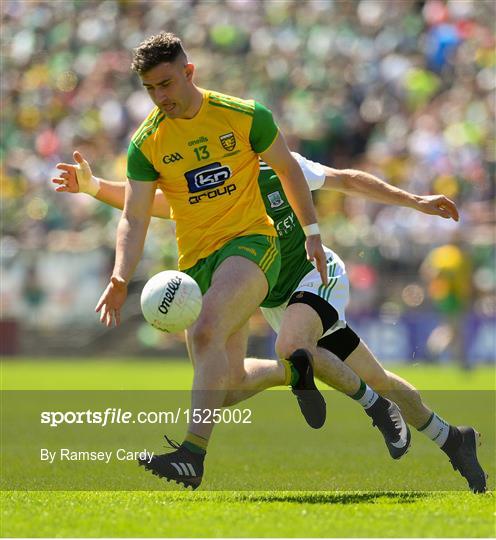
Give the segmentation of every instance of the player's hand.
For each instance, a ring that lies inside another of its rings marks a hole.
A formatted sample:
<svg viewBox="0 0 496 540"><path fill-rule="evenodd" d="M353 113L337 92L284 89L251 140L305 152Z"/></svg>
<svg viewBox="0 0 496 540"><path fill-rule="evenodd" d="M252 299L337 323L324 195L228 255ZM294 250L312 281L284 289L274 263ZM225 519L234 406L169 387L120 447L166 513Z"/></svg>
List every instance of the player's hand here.
<svg viewBox="0 0 496 540"><path fill-rule="evenodd" d="M328 280L327 263L326 256L322 246L321 239L321 235L314 235L306 237L306 243L307 259L312 262L314 262L316 267L320 274L323 284L326 285L328 284Z"/></svg>
<svg viewBox="0 0 496 540"><path fill-rule="evenodd" d="M459 222L459 214L455 203L443 195L432 195L430 196L419 196L417 203L417 209L422 212L431 215L436 215L448 219L452 219Z"/></svg>
<svg viewBox="0 0 496 540"><path fill-rule="evenodd" d="M76 164L58 163L56 167L62 171L59 177L52 178L52 182L59 185L56 189L57 192L62 192L75 193L80 192L95 196L99 190L99 184L97 179L93 176L89 164L77 150L73 154Z"/></svg>
<svg viewBox="0 0 496 540"><path fill-rule="evenodd" d="M117 327L120 323L120 311L127 297L127 284L123 279L113 276L110 282L100 298L95 309L96 313L100 312L100 322L110 328L114 322Z"/></svg>

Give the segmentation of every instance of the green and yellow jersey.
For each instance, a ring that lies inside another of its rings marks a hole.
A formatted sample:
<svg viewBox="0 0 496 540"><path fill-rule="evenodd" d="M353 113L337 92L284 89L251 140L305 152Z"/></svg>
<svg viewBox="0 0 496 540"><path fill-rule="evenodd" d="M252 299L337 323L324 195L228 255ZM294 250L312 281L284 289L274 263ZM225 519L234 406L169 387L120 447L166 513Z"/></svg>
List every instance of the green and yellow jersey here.
<svg viewBox="0 0 496 540"><path fill-rule="evenodd" d="M156 107L133 135L128 152L127 176L133 181L158 181L171 207L171 218L175 220L179 257L178 265L181 270L190 268L199 260L206 257L235 237L257 234L276 237L272 220L268 217L258 184L259 166L258 154L267 150L276 139L278 130L270 111L255 101L241 99L202 89L203 100L199 111L193 119L170 119Z"/></svg>

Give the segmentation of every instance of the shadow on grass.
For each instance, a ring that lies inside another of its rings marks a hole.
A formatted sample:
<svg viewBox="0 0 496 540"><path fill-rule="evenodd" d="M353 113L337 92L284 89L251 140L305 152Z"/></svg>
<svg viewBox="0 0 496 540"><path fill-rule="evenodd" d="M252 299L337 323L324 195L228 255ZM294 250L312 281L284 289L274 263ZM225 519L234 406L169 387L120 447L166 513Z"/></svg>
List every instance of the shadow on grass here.
<svg viewBox="0 0 496 540"><path fill-rule="evenodd" d="M237 493L229 495L218 493L218 496L224 500L234 502L260 502L269 503L280 502L304 504L341 504L343 505L361 503L373 503L379 501L382 503L398 503L406 504L413 503L421 499L429 498L430 492L395 492L379 491L377 492L310 492L284 493ZM203 499L212 501L213 496L215 499L214 491L207 494L196 494Z"/></svg>

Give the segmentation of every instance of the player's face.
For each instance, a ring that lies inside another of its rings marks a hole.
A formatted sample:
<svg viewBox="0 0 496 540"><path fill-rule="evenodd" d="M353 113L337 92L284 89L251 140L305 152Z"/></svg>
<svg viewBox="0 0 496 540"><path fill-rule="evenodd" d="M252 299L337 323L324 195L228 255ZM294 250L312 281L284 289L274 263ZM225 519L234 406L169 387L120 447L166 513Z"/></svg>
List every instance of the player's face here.
<svg viewBox="0 0 496 540"><path fill-rule="evenodd" d="M188 118L193 100L193 93L194 87L192 83L192 78L194 67L192 64L186 64L180 57L174 62L165 62L156 66L140 76L143 84L154 104L158 107L168 116L172 118Z"/></svg>

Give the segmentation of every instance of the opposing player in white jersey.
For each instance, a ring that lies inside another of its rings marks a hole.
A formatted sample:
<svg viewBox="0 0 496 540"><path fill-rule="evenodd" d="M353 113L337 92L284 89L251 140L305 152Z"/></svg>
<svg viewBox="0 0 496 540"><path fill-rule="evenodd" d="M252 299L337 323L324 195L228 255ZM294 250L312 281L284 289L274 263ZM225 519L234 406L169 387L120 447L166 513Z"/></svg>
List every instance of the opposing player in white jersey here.
<svg viewBox="0 0 496 540"><path fill-rule="evenodd" d="M364 343L346 323L345 310L349 296L349 283L344 264L335 252L327 248L329 284L325 286L315 268L306 258L304 247L304 233L288 203L279 180L271 168L261 162L259 184L267 212L274 221L280 240L282 260L281 270L277 284L261 306L264 316L278 334L276 349L279 357L283 359L289 350L301 349L301 354L308 350L313 356L315 374L319 379L353 397L367 409L390 403L376 393L383 395L398 403L407 422L434 441L447 455L475 492L485 491L486 476L477 460L476 445L478 435L472 427L456 427L447 423L424 404L418 391L405 380L384 369ZM427 214L458 220L458 213L454 203L442 195L418 196L392 186L369 174L355 170L336 170L310 161L293 152L302 169L311 189L331 189L385 203L410 207ZM124 197L122 184L94 178L88 164L75 152L76 166L64 164L62 175L52 180L59 185L56 191L85 192L108 204L122 209ZM274 360L248 359L244 360L244 373L231 373L233 390L228 393L225 405L232 405L268 387L287 383L288 379L283 367L276 369ZM161 193L157 192L153 208L153 216L169 218L168 205ZM392 457L398 457L404 453L404 449L387 444ZM340 369L341 362L332 361L333 354L355 372L350 377L349 370ZM238 354L245 354L247 342L239 344Z"/></svg>

